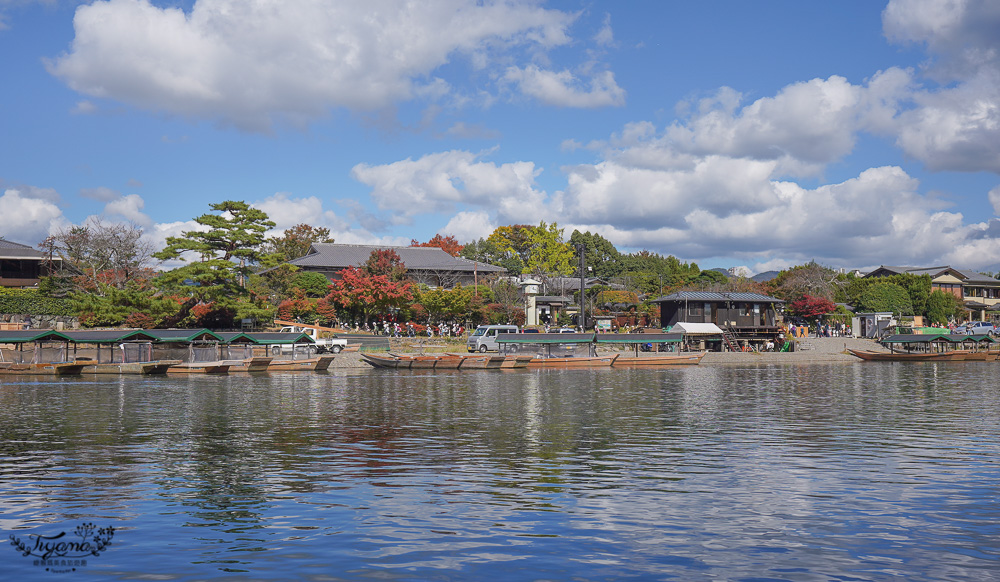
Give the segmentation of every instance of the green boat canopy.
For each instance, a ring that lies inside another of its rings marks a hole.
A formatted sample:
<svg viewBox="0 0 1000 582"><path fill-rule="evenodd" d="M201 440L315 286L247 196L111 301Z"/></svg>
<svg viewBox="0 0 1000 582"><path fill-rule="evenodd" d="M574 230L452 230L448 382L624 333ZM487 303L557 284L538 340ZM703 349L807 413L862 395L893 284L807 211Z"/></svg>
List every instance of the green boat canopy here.
<svg viewBox="0 0 1000 582"><path fill-rule="evenodd" d="M156 341L157 338L150 333L144 330L76 330L72 331L61 332L73 343L78 344L113 344L134 341Z"/></svg>
<svg viewBox="0 0 1000 582"><path fill-rule="evenodd" d="M62 332L51 330L6 330L0 332L0 344L19 344L33 342L37 341L42 342L55 342L53 341L65 342L72 341Z"/></svg>
<svg viewBox="0 0 1000 582"><path fill-rule="evenodd" d="M947 334L943 335L935 334L899 334L884 338L880 343L905 344L926 344L938 342L944 342L955 344L970 342L978 342L995 343L997 340L987 334L967 335L963 335Z"/></svg>
<svg viewBox="0 0 1000 582"><path fill-rule="evenodd" d="M296 344L315 343L315 340L305 332L296 333L280 332L215 332L224 343L248 343L260 345L287 344Z"/></svg>
<svg viewBox="0 0 1000 582"><path fill-rule="evenodd" d="M678 343L683 341L683 334L677 333L637 333L617 334L612 333L608 334L596 334L596 343L623 344L671 343Z"/></svg>
<svg viewBox="0 0 1000 582"><path fill-rule="evenodd" d="M217 334L207 329L204 328L200 329L159 329L143 330L154 338L158 343L186 343L196 341L224 341Z"/></svg>
<svg viewBox="0 0 1000 582"><path fill-rule="evenodd" d="M517 333L513 334L497 334L497 343L524 344L548 344L589 343L593 342L595 334L591 333Z"/></svg>

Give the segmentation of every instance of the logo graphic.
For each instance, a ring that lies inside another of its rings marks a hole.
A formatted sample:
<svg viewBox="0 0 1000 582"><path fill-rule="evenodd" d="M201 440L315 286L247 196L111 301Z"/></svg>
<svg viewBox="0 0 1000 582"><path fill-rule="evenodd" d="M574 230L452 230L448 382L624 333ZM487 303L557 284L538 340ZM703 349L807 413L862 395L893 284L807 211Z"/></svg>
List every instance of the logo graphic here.
<svg viewBox="0 0 1000 582"><path fill-rule="evenodd" d="M77 567L87 566L87 558L99 556L110 545L115 531L112 526L98 529L93 523L83 523L75 528L70 536L64 531L52 536L37 534L28 534L26 542L13 535L9 536L11 543L22 556L35 558L34 565L53 572L65 572L76 571Z"/></svg>

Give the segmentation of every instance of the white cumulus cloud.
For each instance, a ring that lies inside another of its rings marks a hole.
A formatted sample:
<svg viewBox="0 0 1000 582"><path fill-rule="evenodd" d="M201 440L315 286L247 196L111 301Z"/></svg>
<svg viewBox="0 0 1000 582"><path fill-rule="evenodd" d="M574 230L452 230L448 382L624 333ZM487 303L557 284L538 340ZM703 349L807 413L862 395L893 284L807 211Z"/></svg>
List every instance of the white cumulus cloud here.
<svg viewBox="0 0 1000 582"><path fill-rule="evenodd" d="M531 1L424 0L403 3L392 0L371 0L365 3L318 0L197 0L188 12L174 7L159 7L146 0L102 0L78 8L74 20L76 35L68 52L48 62L49 71L83 94L125 102L141 108L197 118L220 119L243 128L266 131L276 120L304 123L325 115L332 107L368 111L419 97L437 98L451 89L433 73L461 54L475 69L509 65L533 51L542 52L569 43L568 28L576 18L574 14L543 8ZM592 80L594 91L615 93L613 78L604 73Z"/></svg>
<svg viewBox="0 0 1000 582"><path fill-rule="evenodd" d="M479 160L480 155L464 151L448 151L376 166L360 164L352 168L352 177L372 188L371 197L380 209L391 212L399 223L410 223L415 215L453 212L459 204L494 209L498 220L516 222L523 221L534 222L539 208L544 204L546 195L543 191L536 189L535 179L539 171L532 162L512 162L499 165Z"/></svg>

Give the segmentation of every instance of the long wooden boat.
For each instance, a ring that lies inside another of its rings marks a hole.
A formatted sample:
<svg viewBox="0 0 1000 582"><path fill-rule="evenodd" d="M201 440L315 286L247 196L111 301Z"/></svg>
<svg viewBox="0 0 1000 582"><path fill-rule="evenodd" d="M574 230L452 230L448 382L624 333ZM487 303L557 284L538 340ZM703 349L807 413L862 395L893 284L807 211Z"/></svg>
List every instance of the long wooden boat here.
<svg viewBox="0 0 1000 582"><path fill-rule="evenodd" d="M80 375L87 363L82 362L54 363L22 363L0 362L0 374L7 375L55 375L59 376L68 375Z"/></svg>
<svg viewBox="0 0 1000 582"><path fill-rule="evenodd" d="M169 367L166 373L173 374L228 374L230 366L229 363L221 361L211 361L209 362L180 363Z"/></svg>
<svg viewBox="0 0 1000 582"><path fill-rule="evenodd" d="M965 359L965 353L953 351L933 352L889 352L865 350L847 349L853 355L867 361L911 361L915 362L924 361L961 361Z"/></svg>
<svg viewBox="0 0 1000 582"><path fill-rule="evenodd" d="M268 367L268 371L279 371L283 372L292 371L324 371L328 370L336 356L334 355L322 355L312 358L297 360L272 360Z"/></svg>
<svg viewBox="0 0 1000 582"><path fill-rule="evenodd" d="M157 360L159 361L124 363L88 363L84 361L78 361L78 363L85 363L83 370L83 374L105 374L128 375L143 375L166 374L169 368L184 363L180 360Z"/></svg>
<svg viewBox="0 0 1000 582"><path fill-rule="evenodd" d="M255 356L241 360L231 360L227 361L230 365L229 372L247 372L252 373L269 371L273 358L269 357Z"/></svg>
<svg viewBox="0 0 1000 582"><path fill-rule="evenodd" d="M412 359L389 354L361 353L362 358L371 365L378 368L405 369L409 369L412 363Z"/></svg>
<svg viewBox="0 0 1000 582"><path fill-rule="evenodd" d="M554 357L542 358L534 357L528 362L528 367L611 367L619 357L618 353L610 356L558 357Z"/></svg>
<svg viewBox="0 0 1000 582"><path fill-rule="evenodd" d="M614 361L614 366L666 366L689 365L698 365L707 352L681 352L656 355L629 357L623 356Z"/></svg>

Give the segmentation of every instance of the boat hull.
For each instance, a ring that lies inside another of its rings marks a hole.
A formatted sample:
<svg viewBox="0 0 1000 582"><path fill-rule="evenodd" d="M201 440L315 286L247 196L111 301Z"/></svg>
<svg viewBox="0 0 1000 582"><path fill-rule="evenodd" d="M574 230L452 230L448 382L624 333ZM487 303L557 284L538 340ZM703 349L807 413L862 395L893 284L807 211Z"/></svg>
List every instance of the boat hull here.
<svg viewBox="0 0 1000 582"><path fill-rule="evenodd" d="M117 363L87 364L83 369L83 374L102 374L125 375L153 375L166 374L170 367L182 364L181 360L159 360L161 361L126 363Z"/></svg>
<svg viewBox="0 0 1000 582"><path fill-rule="evenodd" d="M335 357L331 355L318 356L318 357L299 360L272 360L267 369L269 372L278 371L282 372L297 371L324 371L329 368Z"/></svg>
<svg viewBox="0 0 1000 582"><path fill-rule="evenodd" d="M228 363L219 361L215 362L207 362L183 363L168 367L167 374L216 374L221 375L228 374L230 366Z"/></svg>
<svg viewBox="0 0 1000 582"><path fill-rule="evenodd" d="M619 357L618 354L610 356L580 357L533 358L528 362L528 367L611 367Z"/></svg>
<svg viewBox="0 0 1000 582"><path fill-rule="evenodd" d="M230 365L229 372L241 372L256 373L269 371L273 358L267 357L253 357L242 360L227 361Z"/></svg>
<svg viewBox="0 0 1000 582"><path fill-rule="evenodd" d="M705 352L694 352L688 353L682 352L682 353L652 356L620 357L614 362L614 366L668 366L691 365L698 365L705 355Z"/></svg>
<svg viewBox="0 0 1000 582"><path fill-rule="evenodd" d="M87 364L74 362L72 363L42 363L38 364L28 363L14 364L16 363L0 363L0 374L9 375L53 375L57 376L70 375L80 375Z"/></svg>
<svg viewBox="0 0 1000 582"><path fill-rule="evenodd" d="M965 359L965 353L952 351L944 352L922 353L886 352L863 350L847 349L851 354L866 361L911 361L915 362L926 361L961 361Z"/></svg>

